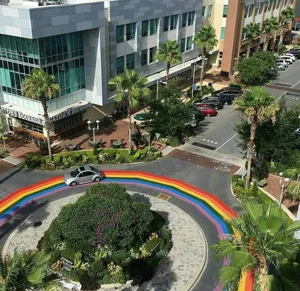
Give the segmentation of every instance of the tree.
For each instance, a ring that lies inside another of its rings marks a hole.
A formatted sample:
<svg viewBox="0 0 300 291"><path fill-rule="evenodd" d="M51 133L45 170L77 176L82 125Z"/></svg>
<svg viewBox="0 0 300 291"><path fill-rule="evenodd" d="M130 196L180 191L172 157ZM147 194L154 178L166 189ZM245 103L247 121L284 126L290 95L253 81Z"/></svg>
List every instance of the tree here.
<svg viewBox="0 0 300 291"><path fill-rule="evenodd" d="M4 118L3 120L1 114L0 117L0 140L2 140L3 144L3 148L4 152L8 151L6 149L6 142L5 142L7 138L7 136L6 136L4 131L5 123Z"/></svg>
<svg viewBox="0 0 300 291"><path fill-rule="evenodd" d="M292 278L283 276L284 270L286 270L286 265L294 263L296 255L299 251L297 241L294 237L294 231L300 229L300 222L291 222L288 218L275 203L267 204L261 204L254 200L247 200L242 203L244 210L242 215L228 222L234 232L231 236L226 239L221 240L212 247L215 253L217 259L226 258L230 258L229 265L222 267L220 275L222 281L226 287L235 287L241 276L242 272L250 270L254 271L261 291L269 291L270 273L274 276L274 283L284 291L299 290L299 286L296 286ZM236 287L231 290L237 290Z"/></svg>
<svg viewBox="0 0 300 291"><path fill-rule="evenodd" d="M167 88L165 87L160 89L160 98L151 100L149 107L149 111L147 115L148 123L149 128L151 129L153 133L159 132L163 138L168 136L174 138L181 139L183 135L188 129L187 124L193 120L193 115L197 120L199 112L196 110L194 105L185 103L180 100L181 92L175 83L172 82Z"/></svg>
<svg viewBox="0 0 300 291"><path fill-rule="evenodd" d="M166 84L168 84L169 76L169 72L172 64L174 64L182 62L182 58L180 50L178 45L176 41L168 40L167 40L162 44L161 44L157 52L156 51L155 59L162 62L166 63L167 67L166 68Z"/></svg>
<svg viewBox="0 0 300 291"><path fill-rule="evenodd" d="M266 34L265 38L264 49L262 50L267 51L268 48L269 38L273 32L277 31L279 27L279 24L276 17L272 16L272 17L266 19L263 23L263 30Z"/></svg>
<svg viewBox="0 0 300 291"><path fill-rule="evenodd" d="M238 110L242 112L247 118L250 125L250 136L248 148L248 153L247 160L248 158L247 173L246 184L245 188L248 189L249 187L251 176L251 165L252 161L255 151L255 139L257 127L260 124L270 120L274 123L276 119L276 113L279 109L279 105L274 101L276 101L276 97L268 93L261 87L253 87L248 91L243 94L241 99L236 100L234 103L234 110Z"/></svg>
<svg viewBox="0 0 300 291"><path fill-rule="evenodd" d="M60 87L55 81L55 75L49 75L42 69L33 69L30 77L27 77L21 85L22 94L27 97L41 101L44 113L44 119L48 146L48 149L50 160L52 160L51 142L50 141L48 115L47 99L51 100L51 98L56 96L60 91Z"/></svg>
<svg viewBox="0 0 300 291"><path fill-rule="evenodd" d="M287 29L287 25L291 22L293 22L295 18L295 12L293 8L291 7L287 7L286 9L281 11L281 14L279 20L279 26L281 27L281 31L279 43L278 50L279 52L279 49L283 42L284 35Z"/></svg>
<svg viewBox="0 0 300 291"><path fill-rule="evenodd" d="M122 102L125 98L127 102L127 109L129 121L128 133L129 137L129 153L131 150L131 146L132 142L131 139L131 135L132 119L131 121L132 110L138 103L138 99L141 97L145 97L149 96L151 92L149 88L146 87L147 79L139 75L136 71L132 70L126 70L123 74L119 74L115 77L109 80L108 84L113 86L116 88L116 92L115 101L118 102Z"/></svg>
<svg viewBox="0 0 300 291"><path fill-rule="evenodd" d="M201 56L202 60L200 78L200 88L202 89L203 80L205 64L205 59L207 52L218 44L218 41L216 37L215 30L211 25L205 25L207 26L202 26L196 34L194 40L194 42L199 48L202 52Z"/></svg>
<svg viewBox="0 0 300 291"><path fill-rule="evenodd" d="M296 138L293 132L299 125L300 106L295 106L291 108L285 107L284 99L279 103L280 107L280 110L276 112L276 120L274 125L271 120L270 120L258 125L255 138L255 147L257 155L253 161L254 166L253 173L258 180L262 178L260 174L256 172L256 165L259 159L263 160L258 164L262 164L265 167L270 164L275 166L273 170L279 173L280 172L284 171L286 176L292 177L292 173L286 173L285 169L294 168L300 168L300 161L299 157L300 153L300 139ZM250 129L250 124L245 120L243 120L238 124L236 129L239 137L239 147L244 151L248 148Z"/></svg>
<svg viewBox="0 0 300 291"><path fill-rule="evenodd" d="M247 24L245 28L245 31L248 39L247 54L247 59L250 55L250 50L253 43L253 40L258 37L261 33L259 24L257 23L252 22L248 24Z"/></svg>
<svg viewBox="0 0 300 291"><path fill-rule="evenodd" d="M15 251L12 258L0 259L0 290L3 291L23 291L31 287L37 287L43 285L45 279L47 275L48 262L51 257L43 252L30 251L22 253L18 253Z"/></svg>

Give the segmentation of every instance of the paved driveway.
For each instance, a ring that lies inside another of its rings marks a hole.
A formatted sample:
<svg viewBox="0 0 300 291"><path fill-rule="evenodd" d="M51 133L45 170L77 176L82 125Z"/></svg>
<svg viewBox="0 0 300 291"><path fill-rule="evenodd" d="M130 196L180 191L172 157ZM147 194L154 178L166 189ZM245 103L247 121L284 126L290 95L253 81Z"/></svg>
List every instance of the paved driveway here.
<svg viewBox="0 0 300 291"><path fill-rule="evenodd" d="M122 169L140 170L178 179L209 192L218 197L237 212L241 210L239 203L233 197L230 192L230 176L226 173L202 167L189 162L173 158L168 156L153 162L145 164L125 165L105 165L105 169L113 168ZM47 171L22 170L18 172L9 170L0 176L0 180L4 181L0 185L2 191L2 197L16 190L51 177L63 174L62 170L53 172ZM215 243L218 240L216 230L208 220L203 216L199 216L199 212L191 205L185 203L181 200L172 198L172 202L190 214L201 226L207 239L208 245ZM207 266L200 280L193 290L203 290L207 291L214 290L218 281L218 272L221 264L214 262L211 251L209 250L209 257ZM82 192L82 187L74 188L62 192L55 198L64 197L71 194ZM0 241L1 245L11 231L9 225L4 234L2 229L0 236L2 240ZM141 192L152 194L150 190L143 188ZM131 186L129 190L136 191L141 190ZM50 202L51 197L47 198Z"/></svg>

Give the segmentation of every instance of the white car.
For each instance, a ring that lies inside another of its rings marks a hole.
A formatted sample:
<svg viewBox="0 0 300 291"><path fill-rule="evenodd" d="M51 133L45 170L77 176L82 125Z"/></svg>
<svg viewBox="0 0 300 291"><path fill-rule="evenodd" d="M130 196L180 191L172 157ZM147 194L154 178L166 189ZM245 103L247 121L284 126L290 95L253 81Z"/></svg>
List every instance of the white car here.
<svg viewBox="0 0 300 291"><path fill-rule="evenodd" d="M287 68L289 64L284 60L282 59L278 59L277 62L277 64L283 65L286 69Z"/></svg>
<svg viewBox="0 0 300 291"><path fill-rule="evenodd" d="M282 64L281 63L277 63L277 68L280 72L281 71L285 70L286 67Z"/></svg>
<svg viewBox="0 0 300 291"><path fill-rule="evenodd" d="M282 54L285 56L288 56L292 58L294 62L296 60L295 56L293 54L287 53Z"/></svg>
<svg viewBox="0 0 300 291"><path fill-rule="evenodd" d="M283 60L289 64L292 64L293 63L293 59L291 57L283 55L279 56L279 59Z"/></svg>

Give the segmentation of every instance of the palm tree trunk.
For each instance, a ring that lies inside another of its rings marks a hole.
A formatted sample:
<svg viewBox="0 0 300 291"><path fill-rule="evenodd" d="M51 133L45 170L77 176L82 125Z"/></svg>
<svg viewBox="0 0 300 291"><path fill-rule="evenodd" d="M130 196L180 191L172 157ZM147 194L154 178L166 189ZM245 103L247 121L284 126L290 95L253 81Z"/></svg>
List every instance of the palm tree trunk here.
<svg viewBox="0 0 300 291"><path fill-rule="evenodd" d="M250 54L251 47L252 43L252 41L249 41L249 43L247 47L246 59L247 58L249 58Z"/></svg>
<svg viewBox="0 0 300 291"><path fill-rule="evenodd" d="M268 35L267 33L266 37L263 50L264 51L266 52L268 48L269 38L268 40Z"/></svg>
<svg viewBox="0 0 300 291"><path fill-rule="evenodd" d="M127 104L128 102L127 107L128 105L127 109L129 122L128 133L128 145L129 147L128 151L130 154L131 150L132 144L131 132L132 128L130 127L132 127L131 114L131 109L130 102L131 94L132 93L128 92L128 97L127 97L128 99Z"/></svg>
<svg viewBox="0 0 300 291"><path fill-rule="evenodd" d="M49 131L48 114L47 109L46 98L41 96L40 98L42 105L44 113L44 115L45 125L44 125L46 132L46 136L48 147L48 152L50 160L51 162L52 160L52 153L50 137Z"/></svg>
<svg viewBox="0 0 300 291"><path fill-rule="evenodd" d="M202 57L202 61L200 75L200 80L199 82L200 90L202 90L203 81L204 75L205 59L205 48L203 48Z"/></svg>
<svg viewBox="0 0 300 291"><path fill-rule="evenodd" d="M284 30L285 29L281 29L281 32L279 41L277 53L278 53L281 47L283 42Z"/></svg>
<svg viewBox="0 0 300 291"><path fill-rule="evenodd" d="M169 74L170 69L171 65L170 63L167 63L166 74L166 88L168 86Z"/></svg>
<svg viewBox="0 0 300 291"><path fill-rule="evenodd" d="M261 258L260 261L261 268L260 273L259 279L260 283L260 290L263 291L269 291L268 280L268 271L267 260L266 262L265 258Z"/></svg>
<svg viewBox="0 0 300 291"><path fill-rule="evenodd" d="M255 144L255 139L257 124L256 120L253 120L255 121L251 123L250 130L250 137L248 153L247 158L248 158L247 173L246 180L245 189L249 189L250 182L251 178L251 166L254 154Z"/></svg>

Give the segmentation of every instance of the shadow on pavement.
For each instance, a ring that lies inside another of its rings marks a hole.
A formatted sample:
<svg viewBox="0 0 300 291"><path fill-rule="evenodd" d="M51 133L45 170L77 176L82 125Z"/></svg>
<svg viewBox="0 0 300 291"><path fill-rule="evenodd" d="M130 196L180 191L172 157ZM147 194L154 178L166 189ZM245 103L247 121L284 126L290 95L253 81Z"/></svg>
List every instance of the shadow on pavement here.
<svg viewBox="0 0 300 291"><path fill-rule="evenodd" d="M22 168L20 167L16 167L12 168L15 170L9 172L7 176L2 175L4 174L0 175L5 177L3 178L1 178L0 181L0 185L9 179L16 174L22 170Z"/></svg>

